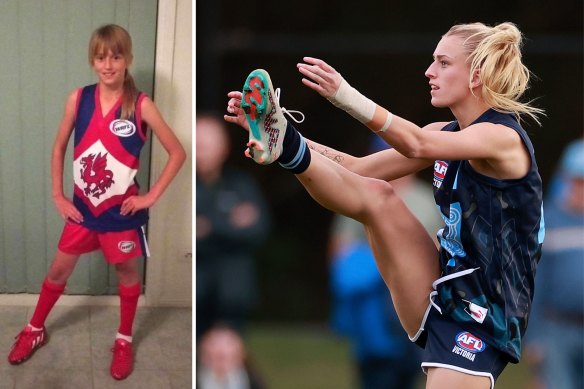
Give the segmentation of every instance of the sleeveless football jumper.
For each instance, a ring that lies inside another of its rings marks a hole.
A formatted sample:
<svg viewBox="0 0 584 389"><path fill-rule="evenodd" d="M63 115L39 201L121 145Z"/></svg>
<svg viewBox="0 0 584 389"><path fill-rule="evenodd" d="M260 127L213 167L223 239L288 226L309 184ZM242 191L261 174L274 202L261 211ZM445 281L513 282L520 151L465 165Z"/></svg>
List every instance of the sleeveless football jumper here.
<svg viewBox="0 0 584 389"><path fill-rule="evenodd" d="M467 161L436 161L434 169L434 193L437 206L446 224L438 233L440 248L439 258L442 276L432 284L435 290L430 297L431 305L444 315L464 325L470 332L508 356L510 362L518 362L521 352L521 339L525 332L533 298L535 272L541 253L541 248L544 236L544 222L542 196L542 184L530 139L513 115L500 113L490 108L472 123L486 122L504 125L513 129L519 134L530 156L531 166L523 178L501 180L485 176L475 171ZM441 131L460 131L458 122L454 121L445 126Z"/></svg>
<svg viewBox="0 0 584 389"><path fill-rule="evenodd" d="M139 186L135 177L138 171L140 152L146 140L146 127L141 118L141 103L146 94L139 93L135 106L135 114L128 120L120 120L122 99L119 99L105 116L102 113L99 87L95 84L79 89L74 127L74 160L73 164L74 176L74 204L84 217L82 225L88 229L100 232L124 231L139 228L147 222L148 218L147 210L141 210L133 215L120 215L121 204L127 197L139 194Z"/></svg>

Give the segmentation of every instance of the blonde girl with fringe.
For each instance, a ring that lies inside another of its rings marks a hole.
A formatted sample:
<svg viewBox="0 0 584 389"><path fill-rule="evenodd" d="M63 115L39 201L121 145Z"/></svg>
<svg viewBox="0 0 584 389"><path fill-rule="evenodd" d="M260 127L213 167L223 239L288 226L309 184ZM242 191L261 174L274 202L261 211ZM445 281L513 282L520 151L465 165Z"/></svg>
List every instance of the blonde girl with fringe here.
<svg viewBox="0 0 584 389"><path fill-rule="evenodd" d="M249 99L255 85L264 86L268 98L273 89L267 71L253 71L242 92L230 92L225 120L253 130L266 128L283 148L273 159L292 172L313 198L326 208L357 220L364 224L381 274L389 289L402 325L411 340L425 349L422 368L427 375L426 388L475 389L491 388L508 362L518 363L533 297L535 269L540 256L544 233L541 182L532 144L520 121L525 116L537 122L542 110L520 100L529 85L530 73L523 63L521 54L522 34L513 23L503 23L492 27L479 23L454 25L437 44L425 74L428 80L431 105L438 108L448 108L454 117L452 121L431 123L421 127L376 104L349 85L339 72L322 60L306 56L297 66L303 83L358 120L394 148L358 158L303 138L284 116L277 99L271 99L270 118L252 106L259 98ZM428 234L393 190L391 181L429 167L434 169L433 182L436 206L444 221L444 227L437 231L437 240ZM251 149L258 143L258 131L250 134L247 155L253 158L260 154Z"/></svg>
<svg viewBox="0 0 584 389"><path fill-rule="evenodd" d="M15 365L23 362L48 341L45 320L65 288L67 282L81 254L101 249L107 262L115 267L120 298L120 324L115 338L110 373L117 380L125 379L133 369L132 327L142 286L137 259L149 255L144 230L148 217L147 210L155 204L181 168L186 157L184 149L150 98L137 89L129 70L133 60L131 36L122 26L110 24L96 29L90 38L88 54L89 63L99 79L97 83L74 90L67 98L64 112L54 143L52 155L52 196L57 210L65 223L56 253L42 286L38 302L30 322L18 335L8 357L9 362ZM136 178L139 167L140 152L147 139L149 127L168 154L168 160L159 178L142 195ZM64 158L70 136L74 134L73 169L74 187L72 200L66 196L63 187L63 174Z"/></svg>

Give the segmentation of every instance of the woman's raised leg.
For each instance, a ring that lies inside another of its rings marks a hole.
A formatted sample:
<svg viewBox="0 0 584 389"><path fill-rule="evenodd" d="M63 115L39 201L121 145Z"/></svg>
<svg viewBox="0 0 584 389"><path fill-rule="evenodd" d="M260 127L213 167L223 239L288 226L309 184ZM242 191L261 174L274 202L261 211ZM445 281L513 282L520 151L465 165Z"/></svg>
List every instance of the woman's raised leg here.
<svg viewBox="0 0 584 389"><path fill-rule="evenodd" d="M429 303L429 294L432 290L432 282L439 277L440 272L436 245L423 226L413 215L395 192L389 182L360 176L333 162L316 152L312 151L310 167L302 173L296 176L312 197L325 208L352 218L364 224L380 273L391 292L393 301L403 327L410 336L414 336L419 328Z"/></svg>
<svg viewBox="0 0 584 389"><path fill-rule="evenodd" d="M225 120L242 126L249 131L249 140L246 155L260 164L268 164L276 161L282 167L295 175L313 198L326 208L359 221L365 225L380 273L391 292L395 307L403 327L412 338L420 327L429 303L429 294L432 290L432 282L438 278L440 272L436 245L420 222L416 219L387 182L358 175L333 162L317 152L308 148L304 139L284 117L284 112L290 112L279 106L279 94L274 91L269 75L265 70L259 69L250 73L244 85L243 93L230 92L227 112L236 116L225 115Z"/></svg>

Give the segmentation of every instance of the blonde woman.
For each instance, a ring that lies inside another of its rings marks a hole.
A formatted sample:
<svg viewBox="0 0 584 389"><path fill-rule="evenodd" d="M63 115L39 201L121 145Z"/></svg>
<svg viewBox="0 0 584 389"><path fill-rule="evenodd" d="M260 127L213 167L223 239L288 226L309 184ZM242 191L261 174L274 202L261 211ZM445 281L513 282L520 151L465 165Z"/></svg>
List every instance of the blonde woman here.
<svg viewBox="0 0 584 389"><path fill-rule="evenodd" d="M55 139L52 155L52 183L54 204L65 223L56 254L43 283L38 302L30 322L17 336L8 358L10 364L19 364L31 357L34 352L48 341L45 320L65 288L67 282L81 254L101 249L107 262L115 266L120 298L120 324L115 338L110 372L113 378L120 380L126 378L133 370L132 328L142 284L136 259L149 255L143 227L148 219L147 209L155 204L180 169L186 157L184 149L150 98L137 90L129 70L133 60L131 37L125 29L117 25L109 24L94 30L89 43L88 60L98 79L97 83L73 90L66 100L64 114ZM140 194L139 185L135 178L139 167L140 152L147 138L149 127L170 156L162 173L146 193ZM68 142L74 134L73 172L74 180L73 200L67 197L63 189L63 172L64 158Z"/></svg>
<svg viewBox="0 0 584 389"><path fill-rule="evenodd" d="M426 71L432 106L451 109L454 121L433 123L421 127L382 108L351 87L335 69L320 59L305 57L297 66L304 84L347 112L392 145L393 149L357 158L303 138L285 118L267 71L253 71L245 82L243 93L230 92L225 120L242 126L251 132L246 155L263 165L275 161L292 172L315 200L328 209L356 219L365 225L379 270L390 290L401 322L410 339L424 348L423 369L427 374L427 388L491 388L508 362L516 363L520 359L522 337L526 329L533 293L533 280L544 236L541 182L531 142L521 124L520 117L526 116L536 120L543 111L519 100L528 85L530 73L521 60L522 34L513 23L503 23L493 27L479 23L455 25L440 40L433 54L433 60ZM434 198L446 225L437 232L440 249L392 189L391 180L434 166Z"/></svg>

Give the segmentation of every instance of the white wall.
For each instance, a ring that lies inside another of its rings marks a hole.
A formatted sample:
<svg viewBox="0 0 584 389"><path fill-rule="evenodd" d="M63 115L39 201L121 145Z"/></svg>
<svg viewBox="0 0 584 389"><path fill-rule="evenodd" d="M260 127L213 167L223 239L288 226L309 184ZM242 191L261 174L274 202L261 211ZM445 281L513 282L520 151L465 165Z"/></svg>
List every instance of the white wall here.
<svg viewBox="0 0 584 389"><path fill-rule="evenodd" d="M151 254L146 266L146 304L153 306L192 306L192 126L192 0L160 0L159 5L155 73L154 100L165 119L175 132L187 152L187 159L184 166L158 203L151 210L148 236ZM154 140L151 158L151 183L158 178L167 160L167 154L158 142Z"/></svg>

